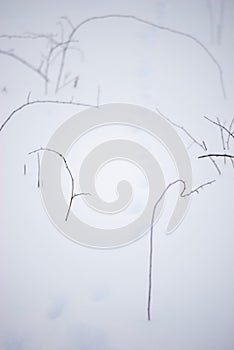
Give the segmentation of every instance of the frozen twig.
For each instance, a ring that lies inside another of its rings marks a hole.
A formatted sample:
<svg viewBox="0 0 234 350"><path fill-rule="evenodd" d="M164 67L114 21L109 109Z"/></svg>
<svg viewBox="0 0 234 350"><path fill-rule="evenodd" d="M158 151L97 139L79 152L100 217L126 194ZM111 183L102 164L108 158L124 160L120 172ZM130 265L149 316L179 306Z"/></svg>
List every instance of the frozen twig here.
<svg viewBox="0 0 234 350"><path fill-rule="evenodd" d="M174 181L169 184L168 185L162 193L156 202L153 208L153 211L151 219L150 232L150 239L149 256L149 260L148 289L147 309L147 313L148 321L152 320L151 319L151 305L152 283L152 272L153 250L153 231L155 216L156 210L159 204L164 197L168 190L173 186L178 183L180 183L184 186L180 194L181 197L185 197L189 196L194 193L199 193L200 190L209 185L210 185L216 181L214 180L210 181L203 184L194 189L187 193L185 193L186 191L186 184L184 180L180 179Z"/></svg>

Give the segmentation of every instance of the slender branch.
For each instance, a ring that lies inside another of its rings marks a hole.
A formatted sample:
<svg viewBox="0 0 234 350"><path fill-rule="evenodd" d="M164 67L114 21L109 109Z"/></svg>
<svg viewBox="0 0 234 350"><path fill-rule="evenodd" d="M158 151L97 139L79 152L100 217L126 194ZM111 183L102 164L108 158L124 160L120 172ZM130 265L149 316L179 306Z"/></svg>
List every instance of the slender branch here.
<svg viewBox="0 0 234 350"><path fill-rule="evenodd" d="M229 149L230 145L230 136L232 132L232 128L234 121L234 116L229 126L229 132L226 145L227 145L227 149Z"/></svg>
<svg viewBox="0 0 234 350"><path fill-rule="evenodd" d="M204 141L201 142L203 143L198 142L184 127L179 125L170 119L166 116L156 107L157 108L155 108L158 113L166 119L169 123L178 128L182 130L182 131L194 142L192 143L197 145L204 150L208 150L207 149L206 145Z"/></svg>
<svg viewBox="0 0 234 350"><path fill-rule="evenodd" d="M205 116L204 117L204 118L213 124L216 125L220 128L220 127L224 130L233 138L234 138L234 133L233 133L223 125L218 123L219 122L216 122L209 118Z"/></svg>
<svg viewBox="0 0 234 350"><path fill-rule="evenodd" d="M51 100L37 100L29 101L29 98L28 98L26 103L23 104L11 112L0 127L0 133L6 125L12 118L16 113L29 106L35 105L38 104L53 104L68 105L72 105L82 107L88 107L97 108L98 106L90 104L83 103L70 101Z"/></svg>
<svg viewBox="0 0 234 350"><path fill-rule="evenodd" d="M70 199L68 210L65 218L65 221L67 221L70 214L70 212L74 198L78 197L79 196L87 195L91 195L91 193L87 193L83 192L81 193L73 194Z"/></svg>
<svg viewBox="0 0 234 350"><path fill-rule="evenodd" d="M222 38L223 24L224 16L225 4L225 0L223 0L221 1L219 17L219 22L217 28L217 35L216 39L218 44L221 45L222 43Z"/></svg>
<svg viewBox="0 0 234 350"><path fill-rule="evenodd" d="M181 197L185 197L189 196L194 193L199 193L199 191L205 187L205 186L210 185L216 181L214 180L210 181L203 184L194 189L187 193L185 193L186 191L186 184L184 180L180 179L179 179L170 183L164 190L156 202L153 208L153 211L151 219L150 234L149 258L149 270L148 279L149 277L148 284L148 292L147 309L147 313L148 321L152 320L151 319L151 309L152 281L152 272L153 250L153 231L155 216L156 210L159 204L164 197L168 190L174 185L180 182L183 186L183 188L180 194Z"/></svg>
<svg viewBox="0 0 234 350"><path fill-rule="evenodd" d="M199 156L197 157L200 159L210 157L221 157L230 158L234 158L234 155L223 153L224 154L212 153L211 154L207 154Z"/></svg>
<svg viewBox="0 0 234 350"><path fill-rule="evenodd" d="M114 19L112 18L118 19L118 18L130 20L144 24L158 29L164 31L187 38L197 44L209 57L216 67L219 73L219 77L222 90L224 98L226 98L226 94L225 90L222 67L213 55L203 43L195 37L193 35L177 30L164 26L159 25L153 22L148 21L141 18L133 15L113 14L106 14L108 15L97 16L91 17L83 21L76 26L71 32L68 39L68 44L64 48L61 60L59 72L56 87L56 91L59 88L64 67L65 63L66 55L70 40L72 40L73 36L77 33L80 28L89 23L97 20Z"/></svg>
<svg viewBox="0 0 234 350"><path fill-rule="evenodd" d="M70 203L68 209L68 211L66 215L65 220L67 221L68 216L68 212L70 212L70 208L73 196L74 196L74 179L71 171L68 165L65 157L59 152L55 150L49 148L45 148L41 147L41 148L35 150L28 153L29 155L43 151L46 151L51 152L59 156L63 161L65 167L69 175L71 182L71 190Z"/></svg>
<svg viewBox="0 0 234 350"><path fill-rule="evenodd" d="M42 151L46 151L51 152L59 156L63 161L65 168L67 171L69 175L71 182L71 192L68 209L66 213L65 220L66 221L67 221L70 213L72 204L74 199L75 198L82 195L92 195L89 193L84 193L86 192L79 193L75 193L75 181L72 172L67 163L67 161L65 157L59 152L53 149L40 147L42 148L34 150L28 153L28 155L30 155L36 153L37 155ZM40 175L40 174L38 171L38 180ZM40 183L38 181L39 185L38 187L40 187ZM39 156L37 159L41 160L40 159Z"/></svg>
<svg viewBox="0 0 234 350"><path fill-rule="evenodd" d="M73 31L74 27L74 26L71 20L66 16L62 16L61 19L67 22L70 26Z"/></svg>
<svg viewBox="0 0 234 350"><path fill-rule="evenodd" d="M224 135L223 133L224 131L222 127L221 128L221 123L218 117L217 120L217 121L220 126L220 133L221 139L223 150L224 152L226 149L224 139ZM226 159L224 156L224 164L226 164ZM223 125L225 126L225 122Z"/></svg>
<svg viewBox="0 0 234 350"><path fill-rule="evenodd" d="M23 58L22 58L14 53L9 51L5 51L1 49L0 50L0 54L8 56L20 62L27 67L36 73L42 78L46 81L48 81L48 78L36 67L27 61Z"/></svg>
<svg viewBox="0 0 234 350"><path fill-rule="evenodd" d="M207 151L207 147L205 142L203 139L202 143L201 143L194 138L184 127L179 125L173 121L172 121L167 117L156 107L157 112L161 115L167 120L174 126L182 130L192 141L193 142L189 145L188 149L194 144L195 144L201 148L205 151ZM214 159L210 158L211 161L220 175L221 175L221 172L219 168Z"/></svg>
<svg viewBox="0 0 234 350"><path fill-rule="evenodd" d="M222 144L223 150L227 149L225 147L224 137L223 133L223 129L221 125L222 125L218 117L217 119L217 122L220 128L220 132ZM223 125L224 126L225 126L225 122Z"/></svg>
<svg viewBox="0 0 234 350"><path fill-rule="evenodd" d="M209 157L209 158L212 162L216 169L219 174L220 175L221 175L221 171L214 159L210 156Z"/></svg>
<svg viewBox="0 0 234 350"><path fill-rule="evenodd" d="M208 12L209 13L210 29L210 36L211 44L215 43L214 42L214 19L213 12L212 1L208 0L206 0Z"/></svg>
<svg viewBox="0 0 234 350"><path fill-rule="evenodd" d="M76 88L78 83L79 77L80 76L76 76L72 78L67 81L66 80L64 84L60 86L59 91L65 87L71 84L72 82L73 84L73 88ZM98 104L97 105L98 107Z"/></svg>
<svg viewBox="0 0 234 350"><path fill-rule="evenodd" d="M55 38L55 35L49 34L44 34L30 33L26 33L22 35L12 35L4 34L0 35L0 39L10 39L8 40L17 39L22 39L26 40L31 39L33 40L38 39L44 39L48 40L55 41L54 36Z"/></svg>
<svg viewBox="0 0 234 350"><path fill-rule="evenodd" d="M41 180L41 174L40 159L40 155L38 151L37 156L37 166L38 172L37 176L38 174L37 179L37 187L40 188L41 183L40 178Z"/></svg>

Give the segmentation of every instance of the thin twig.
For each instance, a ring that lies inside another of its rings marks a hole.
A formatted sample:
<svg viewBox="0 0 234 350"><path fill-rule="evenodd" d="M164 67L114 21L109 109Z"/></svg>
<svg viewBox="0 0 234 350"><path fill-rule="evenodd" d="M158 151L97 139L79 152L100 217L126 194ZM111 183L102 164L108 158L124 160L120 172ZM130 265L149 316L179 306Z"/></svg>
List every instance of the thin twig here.
<svg viewBox="0 0 234 350"><path fill-rule="evenodd" d="M151 319L151 304L152 284L152 271L153 251L153 230L155 217L156 209L168 190L174 185L178 183L180 183L184 186L180 194L181 197L186 197L196 192L197 193L206 186L211 184L215 182L215 180L210 181L203 184L194 189L187 193L185 193L186 189L186 184L184 180L180 179L179 179L172 182L167 186L158 199L155 204L153 208L152 219L151 217L150 236L149 259L149 272L148 276L149 280L148 285L148 292L147 311L148 321L152 320Z"/></svg>
<svg viewBox="0 0 234 350"><path fill-rule="evenodd" d="M224 139L223 128L221 127L221 123L218 117L217 116L217 121L220 126L220 133L222 144L223 151L227 150L226 149ZM226 164L226 159L224 156L224 164ZM225 122L223 125L225 126Z"/></svg>
<svg viewBox="0 0 234 350"><path fill-rule="evenodd" d="M37 156L37 167L38 171L37 178L37 187L40 188L40 180L41 176L40 161L40 155L38 151Z"/></svg>
<svg viewBox="0 0 234 350"><path fill-rule="evenodd" d="M194 142L192 143L197 145L204 150L207 150L206 145L204 141L201 142L203 143L198 142L184 127L179 125L173 121L171 120L166 116L156 107L155 110L162 116L170 123L174 126L182 130L182 131Z"/></svg>
<svg viewBox="0 0 234 350"><path fill-rule="evenodd" d="M179 125L176 123L172 121L166 116L156 107L156 111L172 124L174 126L182 130L192 141L193 142L189 145L188 149L191 148L192 145L195 144L201 148L205 151L207 151L207 147L205 142L203 139L202 143L201 143L194 138L184 127ZM221 172L219 168L214 159L210 158L210 159L218 172L221 176Z"/></svg>
<svg viewBox="0 0 234 350"><path fill-rule="evenodd" d="M219 22L217 28L217 35L216 40L219 45L223 44L222 43L222 36L223 28L224 16L225 4L225 0L222 0L220 5Z"/></svg>
<svg viewBox="0 0 234 350"><path fill-rule="evenodd" d="M14 53L9 51L5 51L1 49L0 50L0 54L2 54L10 57L20 62L27 67L36 73L42 78L46 81L48 82L48 79L45 74L44 74L36 67L27 61L23 58L19 56Z"/></svg>
<svg viewBox="0 0 234 350"><path fill-rule="evenodd" d="M80 28L88 23L99 20L111 19L115 18L116 19L120 18L123 19L132 20L140 23L145 24L163 31L166 31L170 33L184 37L192 41L198 45L208 55L211 60L215 65L219 73L219 77L222 90L224 98L226 98L226 94L225 90L222 67L213 55L209 50L202 42L192 35L187 33L154 23L133 15L113 14L106 14L108 15L97 16L91 17L83 21L76 26L74 28L71 32L68 38L68 44L64 47L60 65L57 81L56 87L56 91L59 89L62 76L65 63L66 55L70 40L72 40L73 36L77 33Z"/></svg>
<svg viewBox="0 0 234 350"><path fill-rule="evenodd" d="M45 148L41 147L41 148L35 150L28 153L29 155L43 151L46 151L51 152L58 155L63 161L63 162L68 173L71 181L71 191L70 202L69 206L68 211L66 214L65 219L67 221L69 210L70 212L70 207L72 200L73 195L74 197L74 179L71 171L68 165L65 157L59 152L55 150L49 148Z"/></svg>
<svg viewBox="0 0 234 350"><path fill-rule="evenodd" d="M221 175L221 171L214 159L210 156L209 157L209 158L212 162L216 169L219 174L220 175Z"/></svg>
<svg viewBox="0 0 234 350"><path fill-rule="evenodd" d="M223 125L216 122L209 118L205 116L204 117L204 118L213 124L218 126L220 129L220 127L224 130L233 138L234 138L234 133L233 133Z"/></svg>
<svg viewBox="0 0 234 350"><path fill-rule="evenodd" d="M79 78L77 75L76 77L74 77L67 81L62 85L60 86L59 91L61 90L68 85L72 83L73 83L73 88L76 88L77 86L77 85Z"/></svg>
<svg viewBox="0 0 234 350"><path fill-rule="evenodd" d="M234 116L229 126L229 131L230 133L228 135L226 145L227 145L227 149L229 150L230 144L230 135L232 132L232 128L234 121Z"/></svg>
<svg viewBox="0 0 234 350"><path fill-rule="evenodd" d="M70 26L73 31L74 27L74 26L70 19L71 18L69 18L66 16L62 16L61 19L66 21Z"/></svg>
<svg viewBox="0 0 234 350"><path fill-rule="evenodd" d="M37 100L29 101L29 98L26 103L23 104L11 112L9 116L8 116L0 127L0 132L2 131L5 126L12 118L16 113L20 111L26 107L33 105L40 104L55 104L68 105L72 105L82 107L88 107L97 108L98 106L90 104L83 103L70 101L51 100Z"/></svg>
<svg viewBox="0 0 234 350"><path fill-rule="evenodd" d="M67 221L71 210L72 203L74 199L75 198L82 195L92 195L89 193L83 193L85 192L75 194L75 182L72 172L67 163L67 161L65 157L59 152L53 149L40 147L42 148L34 150L28 153L28 155L30 155L36 153L37 153L38 156L38 153L42 151L46 151L51 152L59 156L63 161L65 167L69 175L71 182L71 193L68 208L67 213L66 211L65 221ZM40 159L39 157L38 159Z"/></svg>
<svg viewBox="0 0 234 350"><path fill-rule="evenodd" d="M207 154L199 156L197 157L200 159L210 157L221 157L230 158L234 158L234 155L223 153L224 154L214 153L210 153L212 154Z"/></svg>
<svg viewBox="0 0 234 350"><path fill-rule="evenodd" d="M31 39L33 40L38 39L43 39L55 41L55 38L54 40L55 35L49 34L44 34L30 33L26 33L22 35L14 35L4 34L0 35L0 39L10 39L8 40L16 39L22 39L26 40Z"/></svg>
<svg viewBox="0 0 234 350"><path fill-rule="evenodd" d="M26 165L27 164L24 164L23 172L26 177L27 170Z"/></svg>
<svg viewBox="0 0 234 350"><path fill-rule="evenodd" d="M210 28L210 36L211 44L215 43L214 42L214 21L213 12L212 1L208 0L206 1L209 14Z"/></svg>
<svg viewBox="0 0 234 350"><path fill-rule="evenodd" d="M74 194L70 199L69 205L65 220L67 221L70 214L70 212L74 198L78 197L79 196L87 195L91 195L91 193L82 192L80 193Z"/></svg>

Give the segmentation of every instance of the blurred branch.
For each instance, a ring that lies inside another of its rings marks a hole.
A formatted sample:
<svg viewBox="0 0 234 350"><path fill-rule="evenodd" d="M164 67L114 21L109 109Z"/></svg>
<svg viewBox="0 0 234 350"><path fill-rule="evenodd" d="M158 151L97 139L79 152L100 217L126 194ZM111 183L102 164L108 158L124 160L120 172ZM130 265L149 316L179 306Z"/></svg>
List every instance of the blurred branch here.
<svg viewBox="0 0 234 350"><path fill-rule="evenodd" d="M8 56L16 60L21 63L25 66L30 69L36 73L47 82L48 82L48 77L44 74L36 67L27 61L23 58L22 58L14 53L10 51L5 51L1 49L0 50L0 54Z"/></svg>
<svg viewBox="0 0 234 350"><path fill-rule="evenodd" d="M145 20L139 17L133 15L111 14L106 15L90 17L83 21L73 28L68 38L68 44L64 47L60 65L57 81L56 88L56 92L59 88L64 68L67 51L71 41L73 37L78 31L82 27L87 24L94 21L110 19L125 19L130 20L150 26L160 30L169 32L170 33L184 37L192 41L202 49L209 57L216 67L219 73L219 78L224 98L226 98L226 94L225 90L222 67L213 55L209 50L202 42L192 35L178 30L176 30L166 26L159 25L153 22Z"/></svg>

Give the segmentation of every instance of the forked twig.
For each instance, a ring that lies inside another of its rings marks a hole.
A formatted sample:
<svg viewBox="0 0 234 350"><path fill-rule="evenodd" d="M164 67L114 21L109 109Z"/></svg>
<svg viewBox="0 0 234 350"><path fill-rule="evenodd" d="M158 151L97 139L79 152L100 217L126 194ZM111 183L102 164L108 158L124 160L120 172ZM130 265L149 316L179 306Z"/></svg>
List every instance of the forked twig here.
<svg viewBox="0 0 234 350"><path fill-rule="evenodd" d="M155 204L153 208L153 211L151 219L150 233L150 237L149 258L149 272L148 276L149 280L148 285L148 292L147 309L147 313L148 321L152 320L151 319L151 305L152 283L152 272L153 250L153 232L154 222L156 210L159 204L169 189L174 185L178 183L180 183L184 186L180 194L181 197L185 197L189 196L194 193L199 193L199 190L203 189L206 186L211 184L215 182L217 180L213 180L205 183L201 185L187 193L185 193L186 189L186 184L184 180L180 179L179 179L172 182L167 186L158 199Z"/></svg>
<svg viewBox="0 0 234 350"><path fill-rule="evenodd" d="M23 58L18 55L17 55L14 53L9 51L5 51L1 49L0 50L0 54L8 56L22 63L22 64L30 69L36 73L42 78L46 81L48 82L48 77L44 74L43 74L41 70L40 70L36 67L27 61Z"/></svg>
<svg viewBox="0 0 234 350"><path fill-rule="evenodd" d="M39 154L38 153L42 151L46 151L51 152L59 156L63 161L65 167L69 175L71 182L71 192L68 209L66 213L65 220L66 221L67 221L71 210L72 203L74 199L75 198L81 195L90 195L90 193L75 193L75 182L72 172L67 163L67 161L65 157L59 152L53 149L40 147L42 148L34 150L28 153L28 155L30 155L35 153Z"/></svg>

